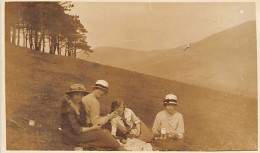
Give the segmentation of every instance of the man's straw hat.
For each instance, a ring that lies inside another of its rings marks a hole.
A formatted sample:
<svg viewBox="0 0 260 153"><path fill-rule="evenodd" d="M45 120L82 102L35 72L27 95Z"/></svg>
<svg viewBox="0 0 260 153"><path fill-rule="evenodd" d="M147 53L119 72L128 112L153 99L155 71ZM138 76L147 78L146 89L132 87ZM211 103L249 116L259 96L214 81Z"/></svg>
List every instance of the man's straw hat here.
<svg viewBox="0 0 260 153"><path fill-rule="evenodd" d="M110 90L108 88L109 85L107 81L103 80L98 80L94 86L92 87L95 89L102 89L106 91Z"/></svg>

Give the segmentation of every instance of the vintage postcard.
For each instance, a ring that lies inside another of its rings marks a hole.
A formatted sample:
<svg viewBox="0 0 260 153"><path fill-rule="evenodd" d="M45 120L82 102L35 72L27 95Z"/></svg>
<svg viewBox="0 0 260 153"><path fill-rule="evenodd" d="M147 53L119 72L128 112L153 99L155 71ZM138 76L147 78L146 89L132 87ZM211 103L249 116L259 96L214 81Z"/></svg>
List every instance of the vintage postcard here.
<svg viewBox="0 0 260 153"><path fill-rule="evenodd" d="M258 126L259 108L258 104L257 57L257 38L259 31L259 2L254 1L98 1L1 1L2 20L1 25L2 89L2 139L1 152L32 151L36 152L77 151L195 151L236 151L257 152L259 147L258 142L259 135Z"/></svg>

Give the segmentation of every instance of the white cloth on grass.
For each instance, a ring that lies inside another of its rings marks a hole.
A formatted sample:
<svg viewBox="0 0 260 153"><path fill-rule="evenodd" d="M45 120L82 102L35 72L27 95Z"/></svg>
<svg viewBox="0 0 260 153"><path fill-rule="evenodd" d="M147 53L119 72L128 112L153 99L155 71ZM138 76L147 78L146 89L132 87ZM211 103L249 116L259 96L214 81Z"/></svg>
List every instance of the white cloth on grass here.
<svg viewBox="0 0 260 153"><path fill-rule="evenodd" d="M133 139L128 138L126 144L124 144L124 148L127 150L132 151L153 151L152 149L152 145L149 143L147 143L141 140L136 138L131 138Z"/></svg>

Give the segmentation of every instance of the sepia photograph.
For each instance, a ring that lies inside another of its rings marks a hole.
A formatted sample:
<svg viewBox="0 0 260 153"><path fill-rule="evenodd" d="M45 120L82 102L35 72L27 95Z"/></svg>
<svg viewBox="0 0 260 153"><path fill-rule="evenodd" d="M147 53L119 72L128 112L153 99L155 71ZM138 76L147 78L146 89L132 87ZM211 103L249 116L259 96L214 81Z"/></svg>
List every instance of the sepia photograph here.
<svg viewBox="0 0 260 153"><path fill-rule="evenodd" d="M212 2L136 1L129 2L117 1L104 2L84 1L3 1L1 8L3 13L1 25L3 30L1 34L2 40L1 46L2 58L2 100L2 125L2 151L258 151L258 113L257 50L257 3L253 1L233 2Z"/></svg>

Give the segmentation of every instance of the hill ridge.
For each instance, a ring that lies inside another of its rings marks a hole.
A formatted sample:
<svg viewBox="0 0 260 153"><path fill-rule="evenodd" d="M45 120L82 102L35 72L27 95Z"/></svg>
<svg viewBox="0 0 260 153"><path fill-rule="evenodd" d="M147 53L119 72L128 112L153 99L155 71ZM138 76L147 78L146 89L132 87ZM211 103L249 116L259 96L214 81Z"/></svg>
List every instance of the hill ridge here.
<svg viewBox="0 0 260 153"><path fill-rule="evenodd" d="M145 50L138 50L127 48L118 47L114 46L101 46L93 48L93 50L99 49L102 48L110 48L117 49L130 50L142 52L151 52L162 51L166 51L173 50L177 48L182 48L188 44L184 44L184 45L177 46L172 48L159 49L153 50L143 51ZM250 20L234 26L212 34L200 40L192 42L189 43L192 44L196 44L198 42L202 41L211 37L215 37L213 36L223 32L227 31L234 28L234 27L238 27L245 24L252 23L256 23L256 20Z"/></svg>
<svg viewBox="0 0 260 153"><path fill-rule="evenodd" d="M121 68L172 80L175 80L187 83L236 94L243 94L249 97L257 97L256 78L256 29L255 20L253 20L225 30L210 36L198 42L192 43L188 49L184 51L182 46L172 49L152 51L138 51L132 52L128 50L121 50L118 48L100 48L94 53L88 57L79 57L88 61L89 61Z"/></svg>

